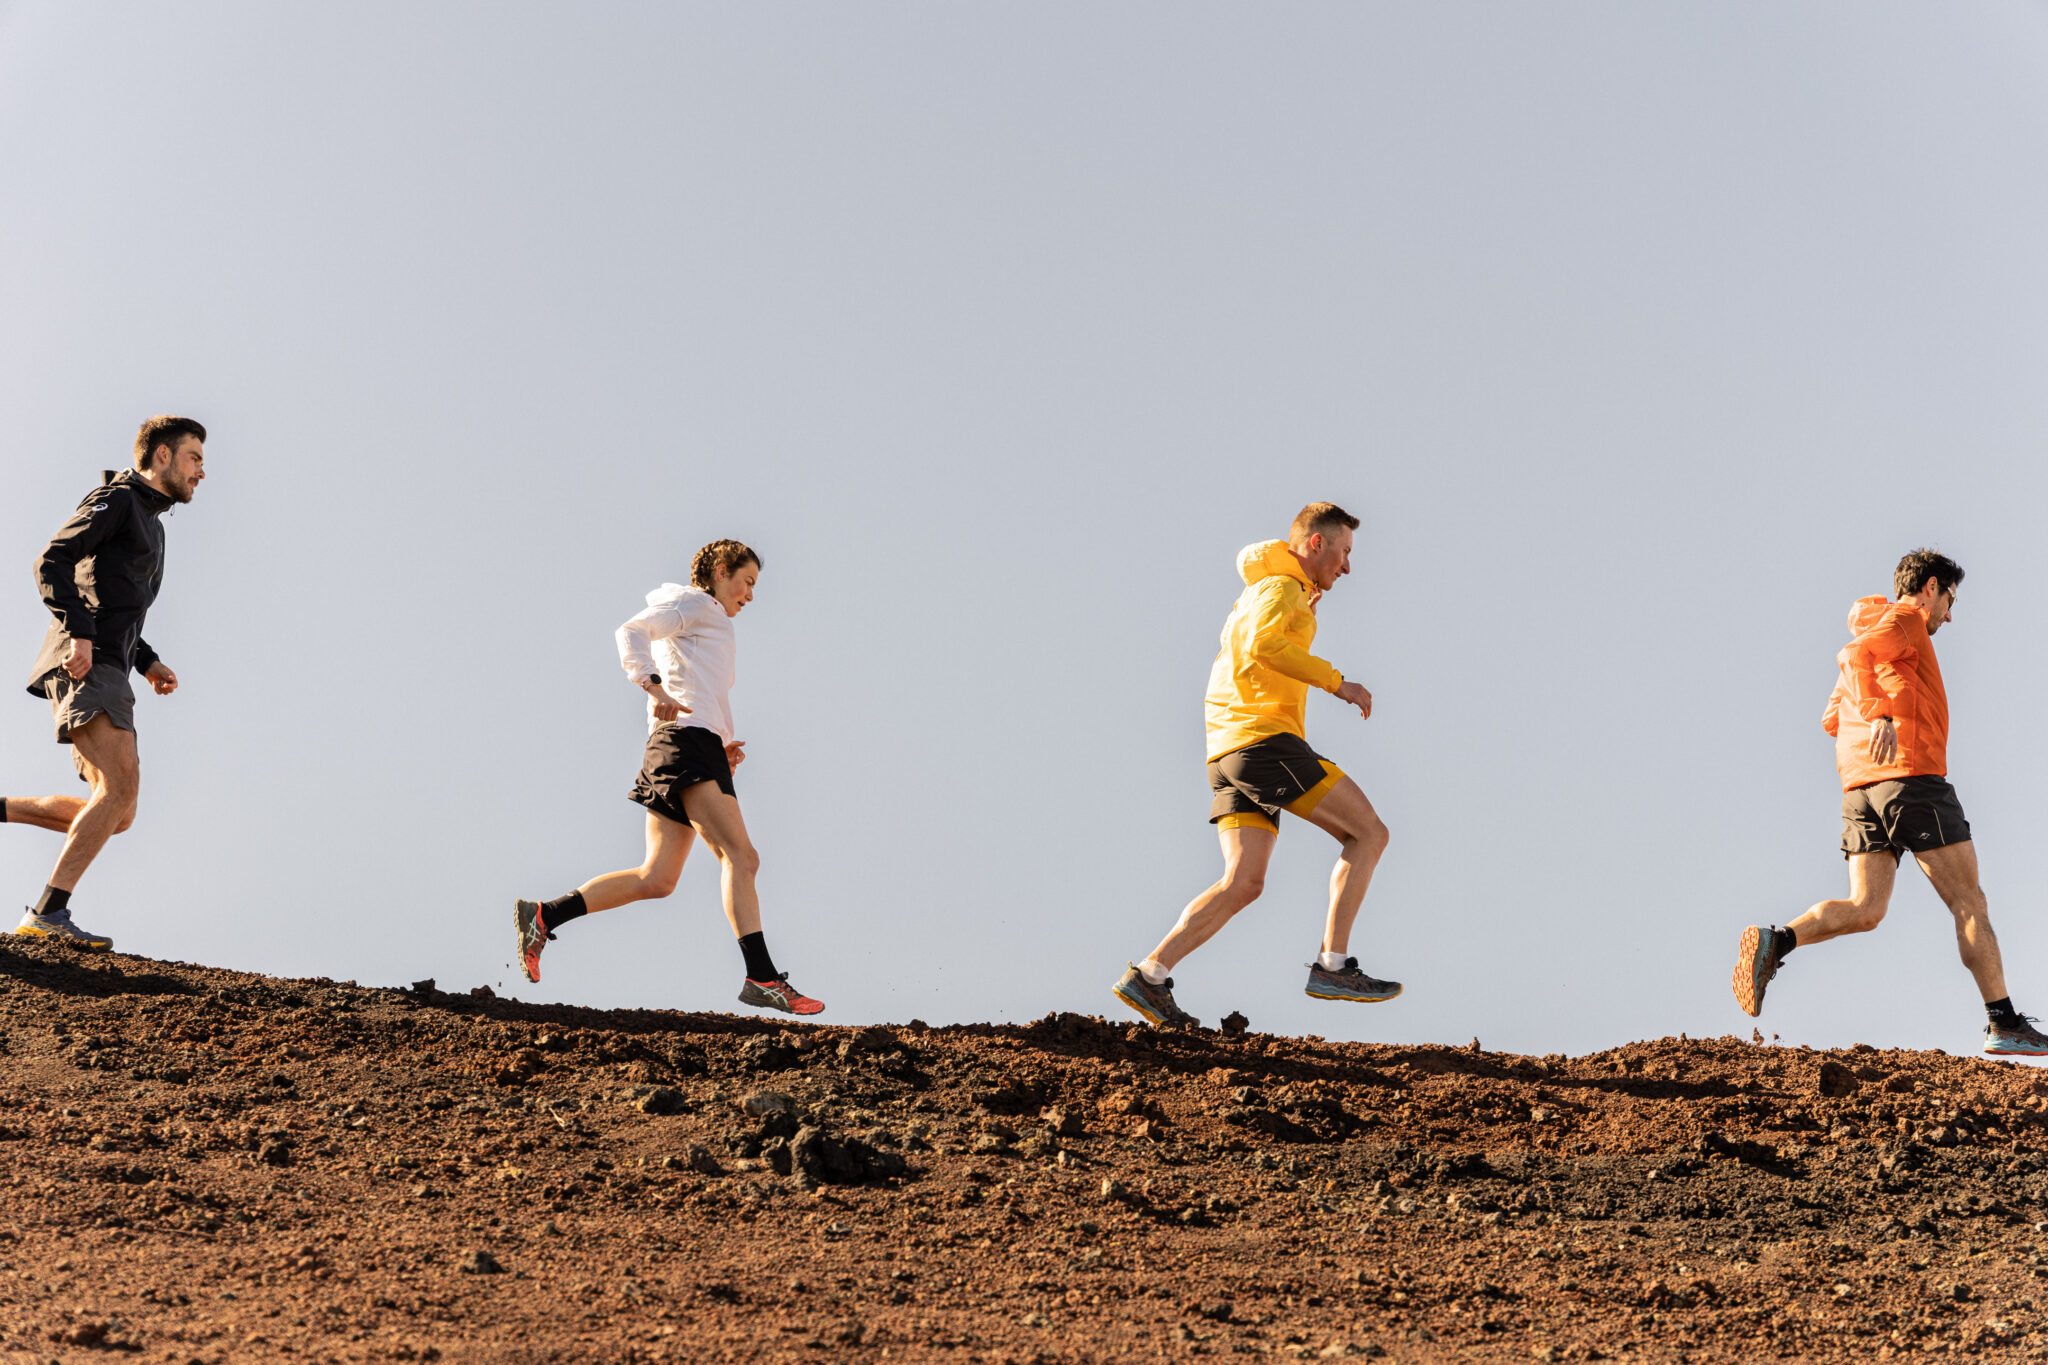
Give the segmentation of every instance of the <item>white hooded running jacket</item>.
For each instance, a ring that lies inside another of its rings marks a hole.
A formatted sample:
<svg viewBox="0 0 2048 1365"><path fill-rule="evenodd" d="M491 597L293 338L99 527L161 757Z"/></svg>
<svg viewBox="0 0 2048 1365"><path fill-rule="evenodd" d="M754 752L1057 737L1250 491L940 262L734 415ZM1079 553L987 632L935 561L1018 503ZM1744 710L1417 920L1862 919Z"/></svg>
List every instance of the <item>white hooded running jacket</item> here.
<svg viewBox="0 0 2048 1365"><path fill-rule="evenodd" d="M619 627L615 637L623 669L636 686L658 674L662 691L689 711L672 724L708 728L729 744L735 739L728 695L736 680L736 637L732 620L709 590L668 583L647 595L648 607ZM662 724L654 715L654 698L647 700L650 733Z"/></svg>

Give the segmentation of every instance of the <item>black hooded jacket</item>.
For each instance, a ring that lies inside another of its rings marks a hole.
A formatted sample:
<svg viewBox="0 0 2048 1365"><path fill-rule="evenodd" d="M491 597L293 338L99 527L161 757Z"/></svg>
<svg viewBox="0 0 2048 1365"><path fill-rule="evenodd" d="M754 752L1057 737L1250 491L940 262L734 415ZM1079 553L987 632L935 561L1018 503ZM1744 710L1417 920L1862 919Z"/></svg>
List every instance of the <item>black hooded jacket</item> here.
<svg viewBox="0 0 2048 1365"><path fill-rule="evenodd" d="M140 635L146 614L160 592L166 539L159 515L175 503L148 484L137 471L103 472L103 483L87 496L36 561L35 574L40 595L54 618L38 656L28 690L42 697L44 679L63 666L73 638L92 640L95 668L106 662L145 672L159 657Z"/></svg>

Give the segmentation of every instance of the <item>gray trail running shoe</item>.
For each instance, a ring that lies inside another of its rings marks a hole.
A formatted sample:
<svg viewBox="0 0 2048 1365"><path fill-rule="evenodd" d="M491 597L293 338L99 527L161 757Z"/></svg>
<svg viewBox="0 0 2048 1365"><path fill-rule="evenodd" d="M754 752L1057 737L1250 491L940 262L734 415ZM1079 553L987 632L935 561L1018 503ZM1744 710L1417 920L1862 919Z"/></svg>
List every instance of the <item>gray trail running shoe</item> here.
<svg viewBox="0 0 2048 1365"><path fill-rule="evenodd" d="M1200 1020L1180 1008L1172 996L1173 981L1171 976L1158 986L1150 983L1135 965L1127 964L1127 970L1114 985L1113 992L1117 998L1140 1014L1156 1027L1200 1028Z"/></svg>
<svg viewBox="0 0 2048 1365"><path fill-rule="evenodd" d="M1390 1000L1402 994L1403 988L1401 983L1376 979L1361 971L1355 957L1347 957L1344 968L1334 971L1322 967L1319 962L1309 964L1310 974L1305 992L1311 998L1369 1003Z"/></svg>
<svg viewBox="0 0 2048 1365"><path fill-rule="evenodd" d="M2048 1056L2048 1036L2032 1026L2034 1016L2022 1016L2018 1026L1987 1024L1984 1034L1983 1053L1991 1055Z"/></svg>
<svg viewBox="0 0 2048 1365"><path fill-rule="evenodd" d="M36 915L32 908L25 908L24 918L13 932L18 935L49 938L68 943L79 948L96 951L111 950L114 941L108 936L91 933L75 925L68 908L43 916Z"/></svg>
<svg viewBox="0 0 2048 1365"><path fill-rule="evenodd" d="M518 960L522 972L529 981L537 983L540 979L539 966L541 953L546 942L554 940L556 935L545 927L541 904L518 899L515 903L515 929Z"/></svg>
<svg viewBox="0 0 2048 1365"><path fill-rule="evenodd" d="M1782 962L1776 951L1775 926L1752 926L1745 929L1740 939L1737 963L1733 973L1732 986L1737 1002L1746 1013L1753 1017L1759 1015L1767 987Z"/></svg>

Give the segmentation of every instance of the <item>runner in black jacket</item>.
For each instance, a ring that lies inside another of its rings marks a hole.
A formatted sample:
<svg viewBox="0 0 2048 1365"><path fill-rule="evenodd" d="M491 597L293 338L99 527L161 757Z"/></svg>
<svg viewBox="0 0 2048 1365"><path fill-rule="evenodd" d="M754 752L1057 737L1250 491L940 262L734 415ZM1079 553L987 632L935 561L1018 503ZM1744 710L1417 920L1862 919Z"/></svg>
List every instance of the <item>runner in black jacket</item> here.
<svg viewBox="0 0 2048 1365"><path fill-rule="evenodd" d="M161 415L143 423L136 439L134 471L108 472L36 561L36 580L53 619L27 689L53 705L57 741L72 745L74 763L91 788L90 798L59 796L0 799L0 819L65 832L69 837L48 885L14 933L55 938L95 950L111 948L111 938L82 930L70 920L71 891L109 837L131 826L140 787L130 669L143 674L161 696L176 690L177 678L142 637L143 622L161 587L164 553L163 511L190 500L203 475L204 426L188 418Z"/></svg>

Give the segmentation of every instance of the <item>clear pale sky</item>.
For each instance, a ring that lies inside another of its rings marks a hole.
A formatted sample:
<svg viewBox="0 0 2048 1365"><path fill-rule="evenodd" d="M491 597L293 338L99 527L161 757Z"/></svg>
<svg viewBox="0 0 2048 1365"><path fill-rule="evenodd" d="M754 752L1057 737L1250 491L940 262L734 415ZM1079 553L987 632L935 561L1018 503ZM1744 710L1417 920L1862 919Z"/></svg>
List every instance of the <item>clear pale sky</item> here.
<svg viewBox="0 0 2048 1365"><path fill-rule="evenodd" d="M760 848L770 946L831 1022L1025 1020L1058 1008L1127 1017L1107 988L1220 868L1204 777L1200 699L1244 543L1280 534L1302 502L1330 497L1364 517L1352 573L1323 604L1318 650L1376 692L1372 720L1312 697L1309 739L1360 779L1394 832L1353 948L1408 994L1382 1007L1306 1000L1333 843L1290 821L1264 899L1176 973L1187 1008L1277 1031L1577 1052L1644 1036L1750 1031L1726 984L1742 925L1786 919L1845 886L1831 745L1818 726L1850 604L1921 543L1955 555L1969 574L1940 650L1955 717L1950 751L2019 1006L2048 1015L2048 841L2040 838L2048 482L2048 10L2039 4L1174 4L524 5L0 4L0 388L9 494L0 504L0 633L16 660L0 728L0 791L79 790L26 676L45 625L30 560L150 412L188 412L210 425L209 480L170 520L167 586L147 629L184 688L141 700L142 816L81 883L75 912L131 952L272 972L614 1005L733 1009L741 968L701 851L676 895L569 926L529 987L511 965L510 904L639 860L642 699L618 669L610 632L712 537L745 538L766 560L757 600L740 618L741 801ZM1880 932L1796 954L1761 1020L1787 1041L1975 1048L1983 1018L1939 901L1910 871ZM55 859L55 835L0 828L0 877L27 903Z"/></svg>

